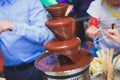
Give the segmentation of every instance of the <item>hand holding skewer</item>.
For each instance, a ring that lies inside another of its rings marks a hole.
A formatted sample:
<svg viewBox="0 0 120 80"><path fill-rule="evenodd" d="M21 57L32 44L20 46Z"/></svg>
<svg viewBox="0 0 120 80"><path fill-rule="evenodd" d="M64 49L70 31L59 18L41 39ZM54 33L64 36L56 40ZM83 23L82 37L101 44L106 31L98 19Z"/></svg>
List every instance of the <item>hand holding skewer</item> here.
<svg viewBox="0 0 120 80"><path fill-rule="evenodd" d="M108 30L106 34L106 35L95 41L94 42L94 43L99 42L99 41L104 39L108 37L108 38L112 39L118 43L120 44L120 35L117 29L117 27L115 23L114 22L111 26L111 29Z"/></svg>
<svg viewBox="0 0 120 80"><path fill-rule="evenodd" d="M106 34L107 37L113 40L117 43L120 44L120 34L117 29L116 26L116 24L113 24L112 27L112 29L109 29Z"/></svg>
<svg viewBox="0 0 120 80"><path fill-rule="evenodd" d="M116 18L111 18L99 20L95 18L91 18L93 19L90 19L88 29L87 27L86 34L89 36L87 37L93 38L97 37L101 32L102 31L101 28L96 27L98 26L98 22L101 21L107 20L110 19L118 19ZM113 40L119 44L120 44L120 35L116 27L117 27L115 23L114 23L111 25L112 29L109 29L107 32L107 34L96 41L93 43L95 43L106 38L107 37Z"/></svg>
<svg viewBox="0 0 120 80"><path fill-rule="evenodd" d="M89 24L88 27L86 31L86 35L87 33L88 37L93 38L97 37L101 32L101 30L102 29L98 28L98 19L94 18L92 18L89 20Z"/></svg>

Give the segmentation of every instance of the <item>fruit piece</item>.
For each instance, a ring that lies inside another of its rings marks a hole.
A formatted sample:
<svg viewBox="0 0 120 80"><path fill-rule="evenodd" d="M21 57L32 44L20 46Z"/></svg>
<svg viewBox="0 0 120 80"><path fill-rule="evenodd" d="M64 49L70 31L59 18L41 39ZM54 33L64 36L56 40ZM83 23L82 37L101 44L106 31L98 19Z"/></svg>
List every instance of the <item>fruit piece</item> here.
<svg viewBox="0 0 120 80"><path fill-rule="evenodd" d="M91 25L97 27L98 25L98 19L93 17L93 19L92 17L89 21L89 22L90 27Z"/></svg>
<svg viewBox="0 0 120 80"><path fill-rule="evenodd" d="M99 58L94 58L92 62L90 64L90 73L92 74L96 74L102 72L103 72L102 64Z"/></svg>

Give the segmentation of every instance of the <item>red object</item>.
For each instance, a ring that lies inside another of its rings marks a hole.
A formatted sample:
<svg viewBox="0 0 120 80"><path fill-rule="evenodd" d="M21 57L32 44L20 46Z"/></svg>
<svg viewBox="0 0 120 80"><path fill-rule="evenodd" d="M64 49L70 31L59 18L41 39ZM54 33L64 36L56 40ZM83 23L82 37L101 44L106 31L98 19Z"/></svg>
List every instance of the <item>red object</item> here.
<svg viewBox="0 0 120 80"><path fill-rule="evenodd" d="M0 51L0 71L3 71L3 59Z"/></svg>
<svg viewBox="0 0 120 80"><path fill-rule="evenodd" d="M92 25L96 27L98 26L98 19L96 18L91 18L89 21L89 25Z"/></svg>

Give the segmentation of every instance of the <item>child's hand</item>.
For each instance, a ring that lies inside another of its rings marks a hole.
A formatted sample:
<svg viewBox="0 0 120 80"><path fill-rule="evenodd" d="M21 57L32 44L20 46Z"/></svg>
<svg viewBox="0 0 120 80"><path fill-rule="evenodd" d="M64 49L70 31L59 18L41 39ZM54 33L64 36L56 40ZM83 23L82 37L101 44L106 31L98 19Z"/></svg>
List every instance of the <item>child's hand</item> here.
<svg viewBox="0 0 120 80"><path fill-rule="evenodd" d="M119 44L120 44L120 34L117 29L109 29L107 33L106 34L107 37L113 40Z"/></svg>
<svg viewBox="0 0 120 80"><path fill-rule="evenodd" d="M90 18L89 22L89 26L86 31L86 35L87 33L88 37L93 38L97 37L100 33L101 31L102 30L97 28L98 26L98 19L94 17L93 17L91 18Z"/></svg>
<svg viewBox="0 0 120 80"><path fill-rule="evenodd" d="M87 33L88 37L93 38L97 37L101 32L101 29L94 26L89 26L86 31L86 35Z"/></svg>

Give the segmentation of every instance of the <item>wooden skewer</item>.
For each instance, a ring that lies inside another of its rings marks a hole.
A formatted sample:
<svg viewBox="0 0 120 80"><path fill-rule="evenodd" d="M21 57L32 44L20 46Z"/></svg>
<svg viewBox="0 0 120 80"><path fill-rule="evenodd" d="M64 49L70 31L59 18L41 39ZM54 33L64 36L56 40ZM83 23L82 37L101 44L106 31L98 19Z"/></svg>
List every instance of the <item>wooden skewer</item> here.
<svg viewBox="0 0 120 80"><path fill-rule="evenodd" d="M100 19L97 21L104 21L109 20L120 19L120 18L103 18L105 19Z"/></svg>
<svg viewBox="0 0 120 80"><path fill-rule="evenodd" d="M120 58L120 53L116 58L114 63L113 65L114 71L117 71L115 69L115 67L118 62ZM114 75L114 80L120 79L118 78L120 77L116 77L116 72L115 72L114 73L115 77Z"/></svg>
<svg viewBox="0 0 120 80"><path fill-rule="evenodd" d="M96 52L98 56L98 57L101 61L101 63L105 76L107 75L107 70L106 62L105 58L106 60L105 56L102 55L105 53L101 53L104 51L101 50Z"/></svg>
<svg viewBox="0 0 120 80"><path fill-rule="evenodd" d="M114 67L112 62L114 51L114 49L112 48L110 49L106 49L104 50L102 49L96 52L98 56L98 58L100 58L102 65L105 76L107 80L113 80Z"/></svg>
<svg viewBox="0 0 120 80"><path fill-rule="evenodd" d="M108 52L109 56L108 54L108 60L107 61L108 67L107 80L113 80L113 76L114 68L112 62L114 51L115 50L111 48L110 50L109 48L109 54Z"/></svg>
<svg viewBox="0 0 120 80"><path fill-rule="evenodd" d="M100 38L97 40L93 42L96 43L106 38L108 36L104 36Z"/></svg>
<svg viewBox="0 0 120 80"><path fill-rule="evenodd" d="M120 53L116 58L116 59L114 63L114 68L115 66L118 62L120 58Z"/></svg>

